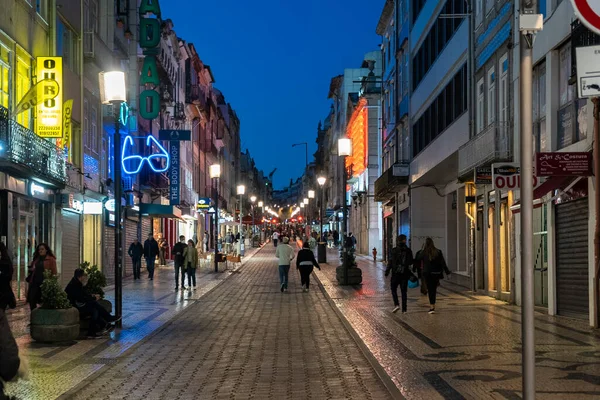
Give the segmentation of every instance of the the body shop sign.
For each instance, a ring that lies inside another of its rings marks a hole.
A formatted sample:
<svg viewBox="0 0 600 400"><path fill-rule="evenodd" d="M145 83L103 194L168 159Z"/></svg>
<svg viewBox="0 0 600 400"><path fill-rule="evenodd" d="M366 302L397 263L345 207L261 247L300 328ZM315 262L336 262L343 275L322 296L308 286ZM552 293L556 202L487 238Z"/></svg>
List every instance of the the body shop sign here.
<svg viewBox="0 0 600 400"><path fill-rule="evenodd" d="M180 205L180 146L179 141L170 141L169 147L170 157L171 163L169 171L170 189L169 195L170 205Z"/></svg>
<svg viewBox="0 0 600 400"><path fill-rule="evenodd" d="M513 163L492 164L492 180L494 189L501 190L515 190L520 188L521 184L521 177L519 164ZM538 185L538 177L532 176L534 188Z"/></svg>
<svg viewBox="0 0 600 400"><path fill-rule="evenodd" d="M45 99L42 103L37 106L36 131L37 135L44 138L62 138L63 115L63 80L62 57L37 57L38 80L49 83L43 85L41 89L44 96L56 95L54 97ZM51 82L55 80L58 85Z"/></svg>

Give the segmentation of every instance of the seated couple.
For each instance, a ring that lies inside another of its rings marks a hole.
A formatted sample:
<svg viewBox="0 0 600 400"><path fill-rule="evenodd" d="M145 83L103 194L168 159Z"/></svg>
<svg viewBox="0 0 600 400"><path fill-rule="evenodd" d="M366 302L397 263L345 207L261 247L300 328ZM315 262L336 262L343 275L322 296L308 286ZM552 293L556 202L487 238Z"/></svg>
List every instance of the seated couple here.
<svg viewBox="0 0 600 400"><path fill-rule="evenodd" d="M85 288L89 278L83 269L76 269L72 279L65 289L69 300L72 305L79 310L81 317L90 317L90 321L88 331L88 338L98 338L102 335L108 332L114 328L112 324L120 319L112 315L103 307L97 302L101 297L97 294L90 294Z"/></svg>

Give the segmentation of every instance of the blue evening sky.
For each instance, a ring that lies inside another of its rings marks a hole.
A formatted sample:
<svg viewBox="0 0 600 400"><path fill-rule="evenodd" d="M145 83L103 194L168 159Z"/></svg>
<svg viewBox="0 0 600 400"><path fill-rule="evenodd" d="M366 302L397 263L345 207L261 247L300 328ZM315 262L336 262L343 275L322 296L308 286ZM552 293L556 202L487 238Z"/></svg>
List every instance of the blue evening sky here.
<svg viewBox="0 0 600 400"><path fill-rule="evenodd" d="M209 1L161 0L162 19L170 18L179 37L194 44L203 62L211 66L216 81L215 86L223 92L227 100L236 111L241 121L242 149L249 149L259 168L267 174L275 168L274 188L281 188L303 173L305 162L304 146L291 148L292 143L309 142L309 163L316 148L317 125L329 112L331 102L327 99L330 78L343 73L344 68L359 68L365 52L376 50L381 40L375 31L385 0L254 0Z"/></svg>

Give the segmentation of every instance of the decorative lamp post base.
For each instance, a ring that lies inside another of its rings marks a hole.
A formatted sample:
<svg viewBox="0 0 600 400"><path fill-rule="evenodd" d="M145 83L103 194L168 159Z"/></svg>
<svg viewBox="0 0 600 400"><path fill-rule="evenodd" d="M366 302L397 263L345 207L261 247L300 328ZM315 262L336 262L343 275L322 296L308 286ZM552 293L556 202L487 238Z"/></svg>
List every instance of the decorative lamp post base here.
<svg viewBox="0 0 600 400"><path fill-rule="evenodd" d="M338 284L342 285L346 284L347 285L358 285L362 283L362 271L359 267L354 267L348 268L347 275L347 283L344 283L344 267L345 266L341 265L336 268L336 277Z"/></svg>

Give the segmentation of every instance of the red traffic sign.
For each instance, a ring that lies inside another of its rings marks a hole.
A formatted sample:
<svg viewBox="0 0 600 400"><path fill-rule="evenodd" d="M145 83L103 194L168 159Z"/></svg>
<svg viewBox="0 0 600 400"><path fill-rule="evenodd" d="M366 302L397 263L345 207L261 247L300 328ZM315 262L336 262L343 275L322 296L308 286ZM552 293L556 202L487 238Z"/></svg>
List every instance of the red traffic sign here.
<svg viewBox="0 0 600 400"><path fill-rule="evenodd" d="M580 19L583 24L586 25L589 29L597 34L600 34L600 4L595 0L570 0L574 8L576 16Z"/></svg>
<svg viewBox="0 0 600 400"><path fill-rule="evenodd" d="M536 168L537 176L589 176L593 175L592 166L592 154L589 152L544 152L536 154Z"/></svg>

